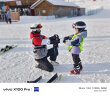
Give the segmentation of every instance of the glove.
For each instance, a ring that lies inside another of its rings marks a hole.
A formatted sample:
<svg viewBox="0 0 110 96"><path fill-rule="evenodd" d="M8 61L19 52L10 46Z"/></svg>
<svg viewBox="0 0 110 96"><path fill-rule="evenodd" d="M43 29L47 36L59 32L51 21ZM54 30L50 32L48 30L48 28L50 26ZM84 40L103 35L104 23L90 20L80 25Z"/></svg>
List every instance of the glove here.
<svg viewBox="0 0 110 96"><path fill-rule="evenodd" d="M50 44L54 44L55 42L55 36L51 36L50 38L49 36L50 42Z"/></svg>
<svg viewBox="0 0 110 96"><path fill-rule="evenodd" d="M66 40L70 39L69 38L69 36L65 36L67 37L64 37L63 43L66 44Z"/></svg>
<svg viewBox="0 0 110 96"><path fill-rule="evenodd" d="M66 40L65 42L62 43L66 44Z"/></svg>
<svg viewBox="0 0 110 96"><path fill-rule="evenodd" d="M60 40L58 35L57 34L53 35L55 36L55 39L56 43L60 43Z"/></svg>
<svg viewBox="0 0 110 96"><path fill-rule="evenodd" d="M62 42L67 45L71 45L71 41L69 40L64 41L66 42Z"/></svg>
<svg viewBox="0 0 110 96"><path fill-rule="evenodd" d="M61 42L60 41L60 40L58 35L56 33L55 35L50 37L49 40L50 38L50 44L54 44L55 45Z"/></svg>

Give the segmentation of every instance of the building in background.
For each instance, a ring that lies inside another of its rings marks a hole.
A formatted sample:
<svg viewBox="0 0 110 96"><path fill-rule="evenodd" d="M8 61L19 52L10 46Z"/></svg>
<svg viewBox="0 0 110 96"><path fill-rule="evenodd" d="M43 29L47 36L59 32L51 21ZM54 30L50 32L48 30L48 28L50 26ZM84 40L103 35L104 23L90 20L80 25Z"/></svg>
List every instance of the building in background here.
<svg viewBox="0 0 110 96"><path fill-rule="evenodd" d="M9 6L12 12L19 12L21 16L24 15L40 16L48 16L63 17L65 16L72 17L85 15L85 8L81 8L81 7L72 2L66 2L63 0L2 0L5 2L1 2L5 4L5 6Z"/></svg>
<svg viewBox="0 0 110 96"><path fill-rule="evenodd" d="M31 15L30 6L38 0L4 0L4 4L10 6L11 11L18 12L21 14L19 15Z"/></svg>
<svg viewBox="0 0 110 96"><path fill-rule="evenodd" d="M38 0L30 7L31 9L31 10L35 16L53 16L54 15L56 17L62 17L66 16L71 17L85 15L85 8L79 8L81 7L71 2L67 2L58 0Z"/></svg>

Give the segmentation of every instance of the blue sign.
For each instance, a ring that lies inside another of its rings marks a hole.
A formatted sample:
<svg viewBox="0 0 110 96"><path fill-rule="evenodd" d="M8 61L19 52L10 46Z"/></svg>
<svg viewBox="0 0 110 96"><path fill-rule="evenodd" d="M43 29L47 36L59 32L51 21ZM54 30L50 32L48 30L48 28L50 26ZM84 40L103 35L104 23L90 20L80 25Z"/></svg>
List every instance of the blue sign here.
<svg viewBox="0 0 110 96"><path fill-rule="evenodd" d="M39 92L39 87L34 87L34 92Z"/></svg>

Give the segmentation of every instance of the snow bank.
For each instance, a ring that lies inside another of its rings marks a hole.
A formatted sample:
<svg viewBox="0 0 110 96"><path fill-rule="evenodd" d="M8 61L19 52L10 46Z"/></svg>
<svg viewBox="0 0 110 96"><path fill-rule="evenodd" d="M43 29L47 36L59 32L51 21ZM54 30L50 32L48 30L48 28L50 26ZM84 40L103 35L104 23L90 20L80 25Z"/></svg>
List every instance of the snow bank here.
<svg viewBox="0 0 110 96"><path fill-rule="evenodd" d="M22 16L21 15L20 20L24 21L22 20L26 21L27 20L33 20L31 19L35 20L37 19L40 20L51 20L55 19L55 16Z"/></svg>

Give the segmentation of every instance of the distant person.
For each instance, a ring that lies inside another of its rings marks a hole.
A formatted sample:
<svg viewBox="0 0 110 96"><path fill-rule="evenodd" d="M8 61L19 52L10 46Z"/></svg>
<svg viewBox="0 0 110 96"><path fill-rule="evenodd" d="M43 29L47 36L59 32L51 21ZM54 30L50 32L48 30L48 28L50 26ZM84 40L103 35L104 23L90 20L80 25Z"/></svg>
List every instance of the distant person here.
<svg viewBox="0 0 110 96"><path fill-rule="evenodd" d="M2 21L1 12L0 14L0 21Z"/></svg>
<svg viewBox="0 0 110 96"><path fill-rule="evenodd" d="M4 17L5 15L5 21L8 25L8 20L7 13L6 11Z"/></svg>
<svg viewBox="0 0 110 96"><path fill-rule="evenodd" d="M9 10L7 13L8 24L9 22L11 24L12 23L11 18L11 12Z"/></svg>
<svg viewBox="0 0 110 96"><path fill-rule="evenodd" d="M63 42L68 45L69 45L68 49L70 53L71 52L74 63L73 66L73 70L70 71L70 74L80 74L80 72L83 68L80 57L79 56L80 52L81 53L83 49L82 47L83 47L84 40L87 36L87 30L85 30L86 26L86 25L83 21L80 21L76 22L74 25L73 23L73 28L75 28L75 31L76 33L69 36L64 37L64 38Z"/></svg>

